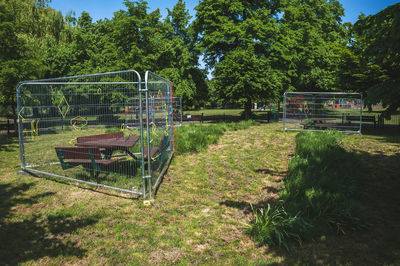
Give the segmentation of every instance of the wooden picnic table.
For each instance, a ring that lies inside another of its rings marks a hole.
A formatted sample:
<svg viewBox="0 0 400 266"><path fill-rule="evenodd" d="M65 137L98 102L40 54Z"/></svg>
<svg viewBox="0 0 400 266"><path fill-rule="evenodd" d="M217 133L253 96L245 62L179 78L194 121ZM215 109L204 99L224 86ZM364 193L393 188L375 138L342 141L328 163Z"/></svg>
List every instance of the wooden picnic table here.
<svg viewBox="0 0 400 266"><path fill-rule="evenodd" d="M129 148L133 147L138 141L140 137L135 135L132 136L116 138L99 139L76 143L75 145L81 147L94 147L103 148L106 150L105 154L110 157L111 157L113 151L116 150L120 150L124 151L129 155L133 157L135 156L129 150Z"/></svg>
<svg viewBox="0 0 400 266"><path fill-rule="evenodd" d="M101 139L88 141L79 143L76 143L76 146L88 146L93 147L110 148L114 149L123 148L128 148L132 147L136 144L139 139L139 136L134 135L132 136L117 138Z"/></svg>

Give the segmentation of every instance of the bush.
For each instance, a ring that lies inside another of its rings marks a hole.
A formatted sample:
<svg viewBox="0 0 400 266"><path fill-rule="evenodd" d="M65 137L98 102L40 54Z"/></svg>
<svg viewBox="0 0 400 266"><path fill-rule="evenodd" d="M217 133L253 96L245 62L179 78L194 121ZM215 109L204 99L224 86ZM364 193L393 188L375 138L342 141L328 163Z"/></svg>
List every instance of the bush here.
<svg viewBox="0 0 400 266"><path fill-rule="evenodd" d="M296 240L300 243L302 239L301 235L308 230L310 226L301 216L300 212L296 215L292 216L287 213L282 205L279 203L272 207L268 204L266 209L256 209L252 208L255 218L253 223L248 232L254 237L257 242L264 244L276 244L280 246L284 246L288 250L287 240L290 239Z"/></svg>
<svg viewBox="0 0 400 266"><path fill-rule="evenodd" d="M284 188L281 194L279 203L271 211L269 206L266 210L259 210L255 212L256 218L249 228L249 233L262 244L274 244L286 246L287 241L294 240L299 241L327 234L332 231L343 233L346 229L361 226L358 211L356 199L359 187L360 173L359 162L355 155L345 151L340 143L343 134L333 131L326 132L304 132L297 135L295 154L290 162L288 174L284 181ZM280 231L281 239L274 237L277 233L274 231ZM274 214L279 208L279 216ZM259 215L267 217L260 218Z"/></svg>

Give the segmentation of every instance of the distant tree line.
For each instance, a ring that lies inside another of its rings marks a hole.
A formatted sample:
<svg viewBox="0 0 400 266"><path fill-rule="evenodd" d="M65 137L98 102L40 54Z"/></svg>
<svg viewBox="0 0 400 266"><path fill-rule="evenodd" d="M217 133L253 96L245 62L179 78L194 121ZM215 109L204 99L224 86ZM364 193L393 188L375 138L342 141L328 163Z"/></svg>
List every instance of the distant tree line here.
<svg viewBox="0 0 400 266"><path fill-rule="evenodd" d="M361 15L355 24L341 22L345 10L338 0L200 0L196 8L196 17L192 19L183 1L179 0L165 18L161 17L159 9L149 13L147 2L124 0L125 9L115 12L113 18L94 22L88 13L84 12L77 18L72 11L65 15L49 7L49 0L0 0L0 114L16 117L16 102L15 87L18 82L24 80L133 69L142 73L146 70L150 70L173 81L176 96L181 96L184 109L205 106L224 106L228 104L237 104L244 107L244 117L250 117L252 102L280 102L284 91L330 91L363 92L367 106L381 102L386 107L388 116L400 107L400 4L395 4L371 16ZM200 68L199 59L205 61L206 69ZM208 70L212 71L212 80L207 79Z"/></svg>

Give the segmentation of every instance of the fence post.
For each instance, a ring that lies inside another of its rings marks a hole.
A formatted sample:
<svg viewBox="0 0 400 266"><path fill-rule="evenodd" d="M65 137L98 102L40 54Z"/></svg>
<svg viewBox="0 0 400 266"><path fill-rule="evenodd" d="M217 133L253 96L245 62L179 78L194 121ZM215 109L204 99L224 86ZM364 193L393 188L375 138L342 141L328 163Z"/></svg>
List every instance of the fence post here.
<svg viewBox="0 0 400 266"><path fill-rule="evenodd" d="M283 109L283 131L286 131L286 91L284 94ZM279 105L278 107L278 113L279 111Z"/></svg>
<svg viewBox="0 0 400 266"><path fill-rule="evenodd" d="M7 135L11 134L10 133L10 122L8 118L7 120Z"/></svg>
<svg viewBox="0 0 400 266"><path fill-rule="evenodd" d="M378 118L378 128L384 127L384 119L381 113L380 115L379 113Z"/></svg>

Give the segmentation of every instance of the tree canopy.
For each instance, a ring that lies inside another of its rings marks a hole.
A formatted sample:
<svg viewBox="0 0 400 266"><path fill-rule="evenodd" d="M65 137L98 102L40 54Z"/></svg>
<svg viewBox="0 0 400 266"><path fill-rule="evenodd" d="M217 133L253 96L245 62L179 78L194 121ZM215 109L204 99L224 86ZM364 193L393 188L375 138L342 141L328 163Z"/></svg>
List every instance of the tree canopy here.
<svg viewBox="0 0 400 266"><path fill-rule="evenodd" d="M368 79L368 84L366 84L367 104L371 105L382 102L384 107L388 106L385 114L388 116L400 107L400 4L395 4L383 10L375 15L367 16L361 16L354 26L354 33L356 44L356 52L360 59L361 68L365 71L353 74L358 75L362 79Z"/></svg>
<svg viewBox="0 0 400 266"><path fill-rule="evenodd" d="M221 104L233 103L244 107L244 117L250 117L252 102L279 102L284 91L354 91L364 93L368 105L380 103L387 107L388 115L399 108L400 38L400 4L395 4L370 17L362 15L354 25L341 23L344 10L338 0L230 0L200 0L196 8L196 17L191 17L183 0L177 0L176 4L167 10L167 16L163 19L159 10L148 12L148 3L142 0L135 1L124 0L125 8L114 13L112 18L94 22L89 13L83 11L77 18L72 11L65 15L49 7L49 0L0 0L0 91L1 113L16 116L15 86L21 80L44 78L128 69L134 69L140 72L151 70L173 81L176 96L181 96L184 108L194 108L214 103ZM212 72L212 79L207 81L207 70ZM198 61L204 61L206 69L202 69Z"/></svg>

